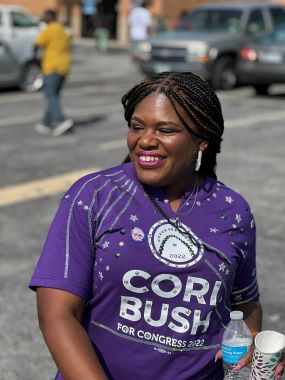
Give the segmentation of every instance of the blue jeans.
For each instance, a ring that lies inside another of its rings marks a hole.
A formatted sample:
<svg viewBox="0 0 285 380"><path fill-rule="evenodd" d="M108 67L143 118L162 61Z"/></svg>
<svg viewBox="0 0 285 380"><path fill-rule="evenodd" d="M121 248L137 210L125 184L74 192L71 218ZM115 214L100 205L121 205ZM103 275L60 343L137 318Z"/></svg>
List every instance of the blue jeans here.
<svg viewBox="0 0 285 380"><path fill-rule="evenodd" d="M43 124L51 128L54 123L59 123L66 119L62 111L60 100L60 92L66 77L56 72L52 73L44 76L43 90L46 102L46 111L43 120Z"/></svg>

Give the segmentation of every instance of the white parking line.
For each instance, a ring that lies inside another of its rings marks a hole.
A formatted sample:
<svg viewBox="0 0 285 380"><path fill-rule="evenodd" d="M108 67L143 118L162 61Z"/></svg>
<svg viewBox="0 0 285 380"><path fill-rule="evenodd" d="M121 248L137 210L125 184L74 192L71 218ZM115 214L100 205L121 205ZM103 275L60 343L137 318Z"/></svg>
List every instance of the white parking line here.
<svg viewBox="0 0 285 380"><path fill-rule="evenodd" d="M106 104L104 105L99 105L92 107L82 108L75 110L68 110L68 107L66 107L68 113L70 117L75 118L81 116L87 116L85 117L92 116L100 115L103 113L108 113L108 114L117 112L122 111L122 105L118 104L115 105L111 104ZM42 113L33 113L33 116L17 116L6 118L0 119L0 127L13 126L17 126L25 124L33 124L39 121L42 117Z"/></svg>
<svg viewBox="0 0 285 380"><path fill-rule="evenodd" d="M101 93L116 93L124 88L124 86L120 84L109 85L105 85L91 85L72 88L67 88L63 90L63 97L69 97L76 96L79 94ZM0 100L0 104L13 103L17 103L21 101L42 100L42 93L17 93L13 92L13 93L5 95L1 95Z"/></svg>
<svg viewBox="0 0 285 380"><path fill-rule="evenodd" d="M225 121L225 128L244 127L260 123L269 122L279 120L281 120L285 118L285 112L284 110L280 111L275 111L267 113L261 113L257 115L252 115L245 117L231 120Z"/></svg>
<svg viewBox="0 0 285 380"><path fill-rule="evenodd" d="M99 144L99 149L101 150L106 151L114 149L119 149L123 147L126 147L126 139L118 139L120 140L115 140L108 142Z"/></svg>

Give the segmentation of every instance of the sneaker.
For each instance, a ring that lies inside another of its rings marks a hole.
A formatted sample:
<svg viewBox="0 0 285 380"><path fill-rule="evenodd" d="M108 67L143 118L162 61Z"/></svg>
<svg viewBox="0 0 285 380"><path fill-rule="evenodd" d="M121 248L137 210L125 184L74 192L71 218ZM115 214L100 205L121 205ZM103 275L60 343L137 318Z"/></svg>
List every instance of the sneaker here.
<svg viewBox="0 0 285 380"><path fill-rule="evenodd" d="M35 131L37 131L37 132L42 134L49 135L51 134L52 130L51 128L41 123L39 123L34 126Z"/></svg>
<svg viewBox="0 0 285 380"><path fill-rule="evenodd" d="M69 130L73 127L74 123L72 119L66 119L55 127L52 131L52 136L56 137L60 136Z"/></svg>

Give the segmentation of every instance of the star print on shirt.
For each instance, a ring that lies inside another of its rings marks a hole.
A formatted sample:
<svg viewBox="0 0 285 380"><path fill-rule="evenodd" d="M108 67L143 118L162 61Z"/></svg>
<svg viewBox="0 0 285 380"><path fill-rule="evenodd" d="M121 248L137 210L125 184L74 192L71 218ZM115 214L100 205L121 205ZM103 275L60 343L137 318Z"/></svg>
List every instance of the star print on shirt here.
<svg viewBox="0 0 285 380"><path fill-rule="evenodd" d="M226 265L223 263L222 262L219 266L219 271L223 271L224 272L226 268Z"/></svg>
<svg viewBox="0 0 285 380"><path fill-rule="evenodd" d="M68 195L67 193L64 198L67 199L70 197L69 193Z"/></svg>
<svg viewBox="0 0 285 380"><path fill-rule="evenodd" d="M240 214L236 214L235 219L237 222L238 223L240 223L242 219Z"/></svg>
<svg viewBox="0 0 285 380"><path fill-rule="evenodd" d="M130 221L131 219L134 223L135 222L139 220L137 216L135 215L131 215L130 217Z"/></svg>
<svg viewBox="0 0 285 380"><path fill-rule="evenodd" d="M99 277L101 281L102 281L104 277L102 272L100 270L99 273Z"/></svg>
<svg viewBox="0 0 285 380"><path fill-rule="evenodd" d="M234 299L236 300L234 301L241 301L242 299L242 295L236 295Z"/></svg>
<svg viewBox="0 0 285 380"><path fill-rule="evenodd" d="M103 249L105 249L109 247L110 241L104 241L104 242L102 246Z"/></svg>
<svg viewBox="0 0 285 380"><path fill-rule="evenodd" d="M89 208L86 204L83 208L85 211L89 210Z"/></svg>
<svg viewBox="0 0 285 380"><path fill-rule="evenodd" d="M231 196L226 196L225 198L226 202L231 203L229 204L233 203L234 200L233 199Z"/></svg>
<svg viewBox="0 0 285 380"><path fill-rule="evenodd" d="M254 228L255 224L254 220L252 218L250 225L251 228Z"/></svg>
<svg viewBox="0 0 285 380"><path fill-rule="evenodd" d="M81 200L77 202L77 205L81 206L83 203Z"/></svg>
<svg viewBox="0 0 285 380"><path fill-rule="evenodd" d="M215 233L217 233L219 230L220 229L214 228L210 228L210 232Z"/></svg>

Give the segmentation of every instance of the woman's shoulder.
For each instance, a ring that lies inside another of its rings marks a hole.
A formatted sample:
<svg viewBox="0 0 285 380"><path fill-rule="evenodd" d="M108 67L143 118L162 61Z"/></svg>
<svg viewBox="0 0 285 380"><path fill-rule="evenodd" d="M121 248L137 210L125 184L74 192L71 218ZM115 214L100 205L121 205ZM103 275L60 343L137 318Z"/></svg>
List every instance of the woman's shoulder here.
<svg viewBox="0 0 285 380"><path fill-rule="evenodd" d="M218 190L219 196L222 200L228 204L233 209L239 210L250 211L250 207L249 203L245 197L239 191L232 188L224 183L224 182L217 180L216 183L216 189Z"/></svg>
<svg viewBox="0 0 285 380"><path fill-rule="evenodd" d="M92 193L101 186L105 185L106 187L110 183L116 182L125 177L123 169L123 165L120 165L109 168L91 172L77 179L67 191L68 196L75 195L78 193L84 194L88 193Z"/></svg>
<svg viewBox="0 0 285 380"><path fill-rule="evenodd" d="M99 190L101 194L106 192L108 193L111 189L116 188L125 187L127 183L132 182L131 173L124 167L129 164L123 164L118 166L112 167L105 169L92 172L83 176L74 182L64 195L65 199L67 197L71 199L78 198L80 194L80 196L85 198L89 198L93 196L96 191Z"/></svg>

